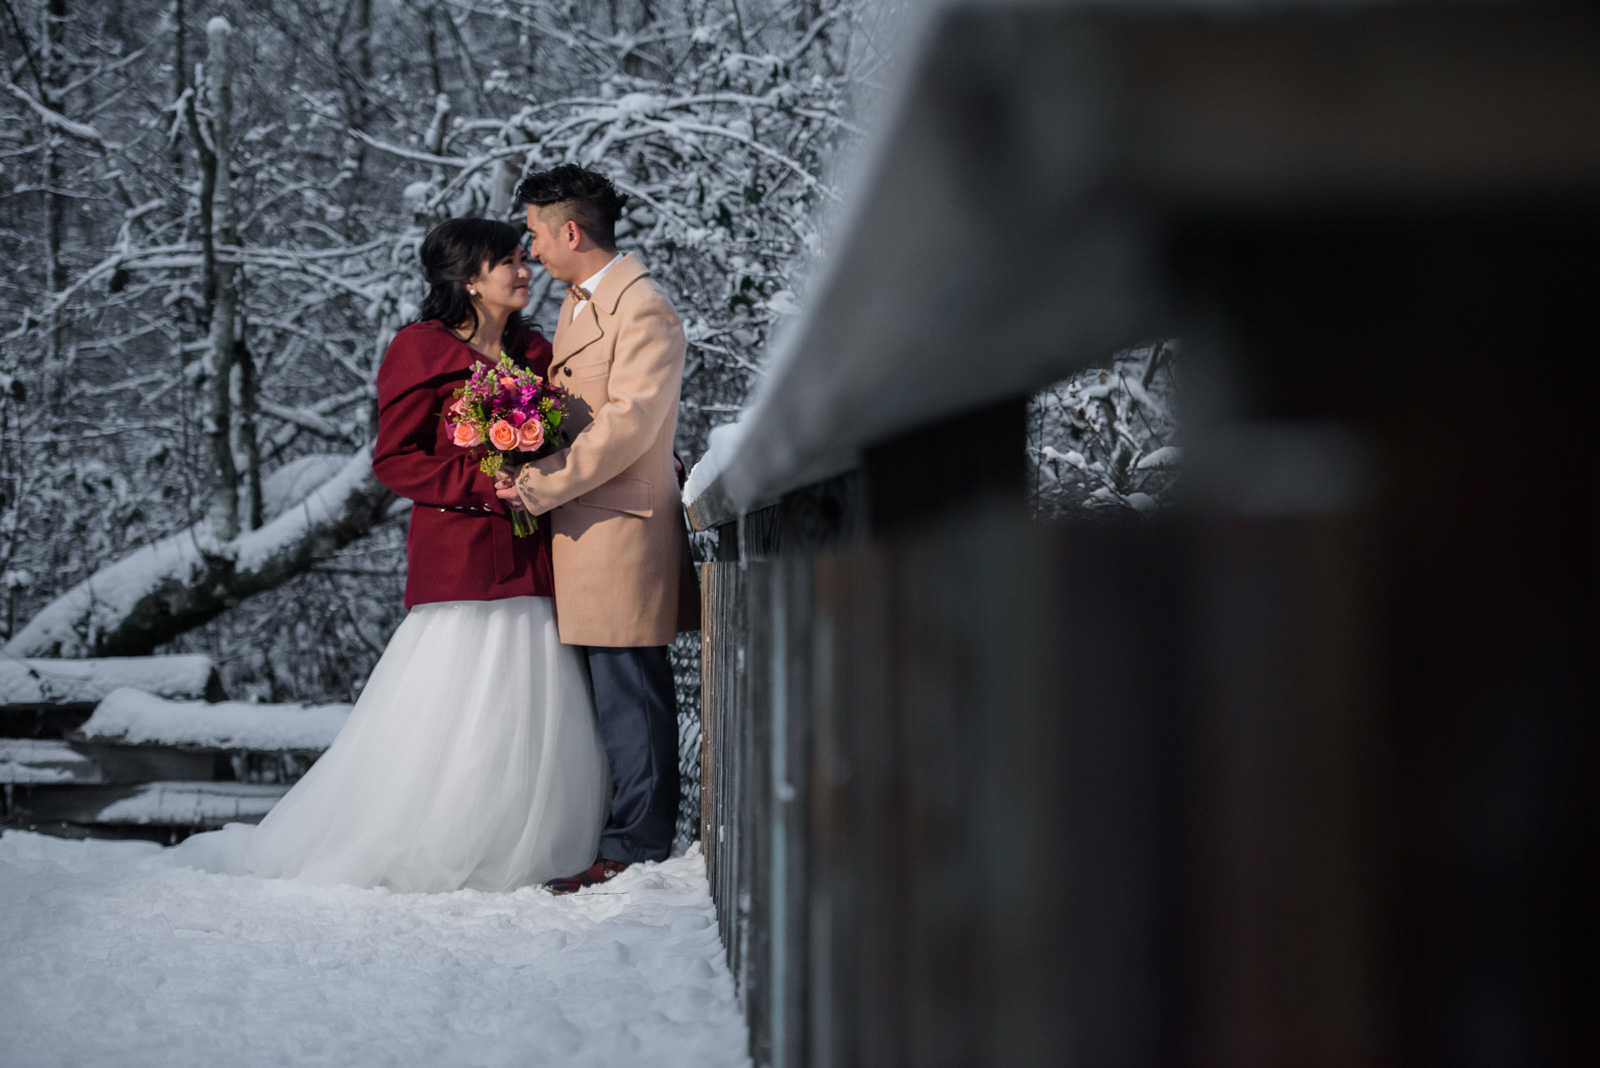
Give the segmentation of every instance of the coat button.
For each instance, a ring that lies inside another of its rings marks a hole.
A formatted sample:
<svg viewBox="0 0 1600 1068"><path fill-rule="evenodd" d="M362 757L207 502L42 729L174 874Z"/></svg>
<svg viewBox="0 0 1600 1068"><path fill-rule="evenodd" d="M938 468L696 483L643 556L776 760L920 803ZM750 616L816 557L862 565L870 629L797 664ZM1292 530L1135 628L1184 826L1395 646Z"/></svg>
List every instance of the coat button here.
<svg viewBox="0 0 1600 1068"><path fill-rule="evenodd" d="M563 372L566 376L570 377L572 373L570 366L565 368L563 368Z"/></svg>

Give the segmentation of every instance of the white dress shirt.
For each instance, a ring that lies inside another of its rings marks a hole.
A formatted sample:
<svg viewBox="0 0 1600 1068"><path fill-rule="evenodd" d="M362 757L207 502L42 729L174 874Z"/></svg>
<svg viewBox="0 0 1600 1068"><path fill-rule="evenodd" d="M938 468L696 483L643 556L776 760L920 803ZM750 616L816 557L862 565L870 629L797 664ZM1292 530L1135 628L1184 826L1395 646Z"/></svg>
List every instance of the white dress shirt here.
<svg viewBox="0 0 1600 1068"><path fill-rule="evenodd" d="M601 269L582 283L579 288L592 295L605 274L624 256L619 252ZM572 317L574 322L585 307L591 302L582 299L575 304Z"/></svg>

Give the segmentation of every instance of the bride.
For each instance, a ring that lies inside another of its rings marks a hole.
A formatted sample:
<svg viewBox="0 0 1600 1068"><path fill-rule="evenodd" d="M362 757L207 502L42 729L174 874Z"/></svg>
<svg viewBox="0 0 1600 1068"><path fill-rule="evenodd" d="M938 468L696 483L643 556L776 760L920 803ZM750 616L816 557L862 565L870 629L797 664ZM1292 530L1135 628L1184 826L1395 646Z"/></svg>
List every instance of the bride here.
<svg viewBox="0 0 1600 1068"><path fill-rule="evenodd" d="M594 858L610 795L606 762L581 651L560 644L554 619L548 523L534 537L514 538L509 514L474 458L452 444L440 414L477 362L495 362L502 351L543 375L551 359L550 343L522 323L531 273L513 227L484 219L454 219L435 228L420 248L428 289L419 320L396 334L378 374L379 428L372 469L382 483L413 502L407 544L406 617L391 640L336 741L253 832L243 867L262 876L426 892L471 888L494 891L538 883L584 869Z"/></svg>

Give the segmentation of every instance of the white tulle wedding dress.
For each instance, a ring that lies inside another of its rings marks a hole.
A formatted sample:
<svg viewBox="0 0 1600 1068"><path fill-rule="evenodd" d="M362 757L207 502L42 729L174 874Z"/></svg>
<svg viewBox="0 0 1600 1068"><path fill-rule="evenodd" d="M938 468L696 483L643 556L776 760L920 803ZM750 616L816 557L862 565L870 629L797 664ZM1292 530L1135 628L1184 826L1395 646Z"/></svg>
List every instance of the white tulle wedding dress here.
<svg viewBox="0 0 1600 1068"><path fill-rule="evenodd" d="M500 600L443 602L416 606L397 629L336 741L250 835L241 867L261 876L387 888L404 892L437 892L468 888L497 892L580 872L594 861L610 793L606 758L598 730L586 669L579 650L560 644L549 598L523 596Z"/></svg>

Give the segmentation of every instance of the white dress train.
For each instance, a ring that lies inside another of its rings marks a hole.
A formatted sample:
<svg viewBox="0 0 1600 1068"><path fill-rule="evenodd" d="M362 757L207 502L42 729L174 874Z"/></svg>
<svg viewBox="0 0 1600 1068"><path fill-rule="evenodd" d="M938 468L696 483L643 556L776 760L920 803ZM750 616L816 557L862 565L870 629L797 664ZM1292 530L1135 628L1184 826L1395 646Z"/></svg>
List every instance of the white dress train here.
<svg viewBox="0 0 1600 1068"><path fill-rule="evenodd" d="M522 596L500 600L443 602L416 606L397 629L335 742L251 833L243 867L260 876L388 888L405 892L437 892L466 888L501 891L580 872L593 863L610 796L607 766L582 653L560 643L549 598Z"/></svg>

